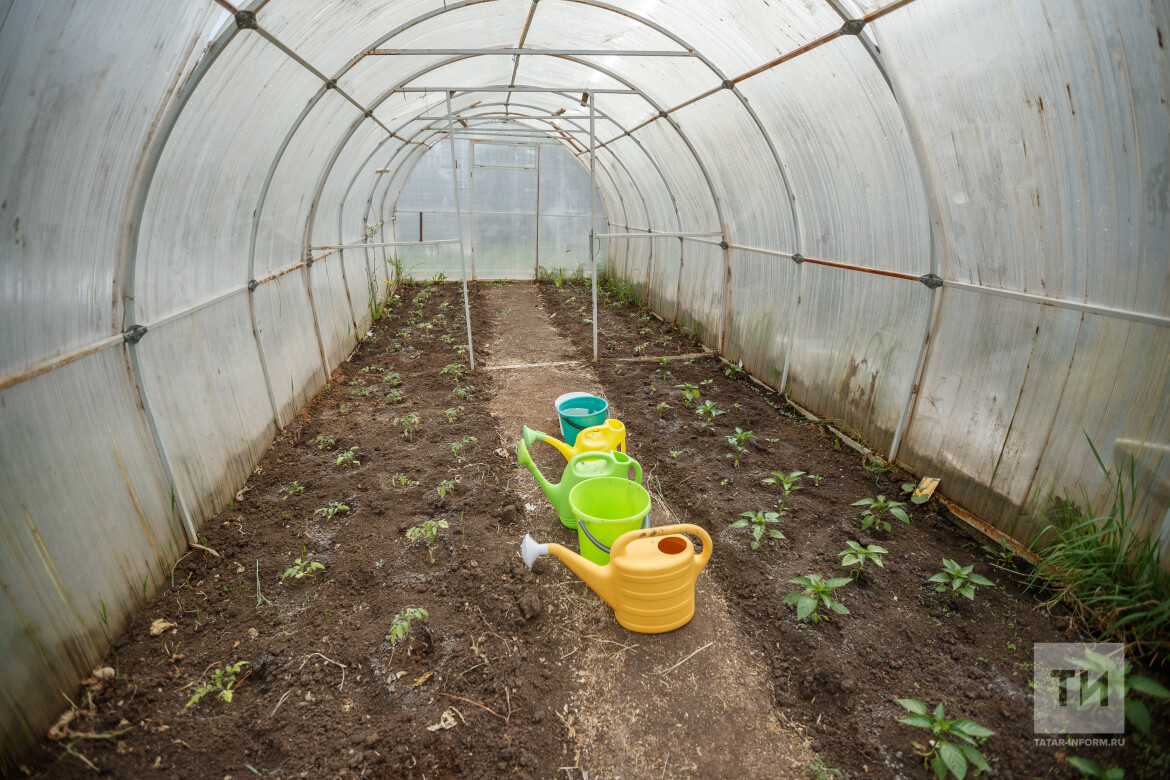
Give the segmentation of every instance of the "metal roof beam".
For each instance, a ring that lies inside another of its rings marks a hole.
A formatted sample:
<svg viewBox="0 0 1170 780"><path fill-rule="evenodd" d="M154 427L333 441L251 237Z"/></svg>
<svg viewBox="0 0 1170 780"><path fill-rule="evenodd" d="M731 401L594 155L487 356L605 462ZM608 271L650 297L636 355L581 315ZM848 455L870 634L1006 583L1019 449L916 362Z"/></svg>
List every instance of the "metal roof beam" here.
<svg viewBox="0 0 1170 780"><path fill-rule="evenodd" d="M536 49L514 48L449 48L403 49L375 48L365 52L366 55L417 56L481 56L485 55L526 56L602 56L691 57L696 56L693 51L679 50L595 49Z"/></svg>

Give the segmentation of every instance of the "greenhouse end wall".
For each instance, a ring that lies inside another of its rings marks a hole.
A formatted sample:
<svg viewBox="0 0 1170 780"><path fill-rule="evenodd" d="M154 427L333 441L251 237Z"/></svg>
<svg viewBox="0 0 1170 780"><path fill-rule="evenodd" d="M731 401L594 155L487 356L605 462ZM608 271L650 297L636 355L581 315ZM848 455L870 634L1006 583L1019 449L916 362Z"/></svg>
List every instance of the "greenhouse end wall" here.
<svg viewBox="0 0 1170 780"><path fill-rule="evenodd" d="M447 142L436 115L571 116L549 132L585 164L581 132L595 110L597 213L608 231L652 234L606 242L608 269L643 290L651 307L820 415L838 418L914 473L942 477L941 492L996 526L1026 536L1023 520L1053 494L1078 493L1102 509L1112 497L1087 441L1115 468L1133 463L1141 529L1170 545L1170 210L1166 196L1170 138L1169 6L1161 2L874 0L723 4L718 20L700 0L636 4L515 0L322 3L318 0L257 0L240 9L210 0L0 4L0 301L0 650L0 735L7 755L42 733L61 711L60 696L92 671L135 610L164 582L205 521L228 506L266 448L367 330L370 303L385 294L390 248L373 246L411 237L393 215L409 176L430 149ZM517 46L583 51L550 57L479 56L465 51ZM444 270L458 267L458 249L438 249ZM379 55L381 45L415 52ZM635 54L595 53L621 45ZM529 92L490 91L514 83Z"/></svg>

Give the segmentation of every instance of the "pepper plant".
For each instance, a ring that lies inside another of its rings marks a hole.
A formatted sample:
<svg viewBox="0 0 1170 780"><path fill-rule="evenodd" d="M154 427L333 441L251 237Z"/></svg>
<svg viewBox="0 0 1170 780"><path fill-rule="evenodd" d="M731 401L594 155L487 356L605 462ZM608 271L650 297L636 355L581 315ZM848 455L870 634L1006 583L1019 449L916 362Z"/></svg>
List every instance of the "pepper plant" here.
<svg viewBox="0 0 1170 780"><path fill-rule="evenodd" d="M910 525L910 518L902 508L903 504L897 501L889 500L883 495L879 495L876 499L872 498L866 498L853 502L852 506L866 506L861 515L862 521L861 529L865 530L871 527L882 529L888 533L891 531L891 523L883 517L888 514Z"/></svg>
<svg viewBox="0 0 1170 780"><path fill-rule="evenodd" d="M973 573L974 564L964 567L949 559L943 559L944 570L931 576L928 581L937 583L935 590L940 593L951 591L952 598L962 595L969 599L974 600L976 585L987 586L995 586L992 582L981 575Z"/></svg>
<svg viewBox="0 0 1170 780"><path fill-rule="evenodd" d="M791 494L797 490L804 488L797 484L806 472L797 470L786 474L778 471L771 472L771 476L762 480L762 484L780 485L782 493L781 497L777 505L777 513L782 514L786 505L786 503Z"/></svg>
<svg viewBox="0 0 1170 780"><path fill-rule="evenodd" d="M930 730L933 736L925 746L912 741L916 754L923 758L924 766L930 768L939 780L943 780L949 773L960 780L964 779L969 765L974 766L977 772L988 771L990 767L978 749L988 737L992 736L995 732L967 718L947 719L944 704L940 702L931 714L925 703L914 699L898 699L898 703L912 714L899 719L900 723Z"/></svg>
<svg viewBox="0 0 1170 780"><path fill-rule="evenodd" d="M733 466L738 469L740 458L748 451L744 443L748 440L758 438L750 431L745 431L737 425L734 433L725 437L729 444L734 448L734 452L728 453L725 457L733 459Z"/></svg>
<svg viewBox="0 0 1170 780"><path fill-rule="evenodd" d="M776 512L746 511L740 514L741 519L732 523L731 528L749 527L753 538L750 545L753 550L758 550L764 537L768 536L774 539L785 539L784 534L778 530L766 528L768 523L779 523L779 516Z"/></svg>
<svg viewBox="0 0 1170 780"><path fill-rule="evenodd" d="M847 549L837 553L842 557L841 566L857 566L850 574L855 580L860 574L864 563L871 559L876 566L885 568L880 556L889 552L884 548L873 544L863 547L858 542L851 540L847 542Z"/></svg>
<svg viewBox="0 0 1170 780"><path fill-rule="evenodd" d="M819 611L822 606L838 614L846 615L850 614L849 610L833 596L833 591L848 584L852 581L850 577L832 578L825 580L817 573L812 573L791 579L791 583L800 585L802 589L789 592L785 597L784 602L796 605L798 621L810 616L813 623L818 623L821 618Z"/></svg>
<svg viewBox="0 0 1170 780"><path fill-rule="evenodd" d="M709 399L696 407L695 412L703 419L701 426L705 432L710 433L710 427L715 417L719 415L725 414L725 410L718 409L716 402Z"/></svg>

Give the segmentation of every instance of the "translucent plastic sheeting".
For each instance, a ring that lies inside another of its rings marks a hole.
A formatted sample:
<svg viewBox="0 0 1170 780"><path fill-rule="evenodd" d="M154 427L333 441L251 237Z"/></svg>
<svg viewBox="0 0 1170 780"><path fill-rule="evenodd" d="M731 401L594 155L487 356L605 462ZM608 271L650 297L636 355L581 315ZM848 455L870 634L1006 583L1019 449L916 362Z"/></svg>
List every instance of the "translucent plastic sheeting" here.
<svg viewBox="0 0 1170 780"><path fill-rule="evenodd" d="M171 565L186 547L186 535L171 509L169 484L138 403L123 350L116 347L4 391L4 447L0 448L0 585L0 650L5 660L0 706L6 750L19 743L23 723L42 734L38 725L52 723L63 710L59 690L71 691L77 680L88 675L109 646L100 621L104 601L110 630L117 636L131 611L141 604L144 579L151 588L162 583Z"/></svg>
<svg viewBox="0 0 1170 780"><path fill-rule="evenodd" d="M160 439L169 455L176 490L185 497L189 509L207 518L223 508L252 470L276 430L261 368L246 295L236 296L168 324L138 345L143 382L158 421Z"/></svg>
<svg viewBox="0 0 1170 780"><path fill-rule="evenodd" d="M200 84L174 130L157 169L143 215L135 280L136 318L141 322L150 322L227 291L248 284L248 260L237 253L249 243L253 217L270 161L275 155L289 126L321 86L320 80L257 35L236 35L223 53L215 71ZM224 100L248 106L248 110L222 115L215 109ZM235 262L224 263L224 256L234 256ZM358 115L352 109L347 112L353 120ZM284 264L296 261L297 251ZM204 173L193 177L193 169Z"/></svg>
<svg viewBox="0 0 1170 780"><path fill-rule="evenodd" d="M315 394L317 388L327 380L311 303L305 281L306 270L299 269L258 287L252 296L257 335L261 349L266 357L270 379L281 425L291 421L301 406Z"/></svg>
<svg viewBox="0 0 1170 780"><path fill-rule="evenodd" d="M718 246L692 241L684 241L682 245L682 271L679 279L677 320L683 325L693 330L708 344L718 345L721 340L723 321L723 308L726 274L725 253Z"/></svg>
<svg viewBox="0 0 1170 780"><path fill-rule="evenodd" d="M801 229L801 244L751 244L759 248L775 249L867 267L921 275L930 272L930 242L925 195L908 134L889 89L856 37L846 36L740 83L739 87L758 114L786 168Z"/></svg>
<svg viewBox="0 0 1170 780"><path fill-rule="evenodd" d="M944 229L939 270L944 278L1058 298L1162 314L1170 313L1170 291L1164 282L1167 252L1149 250L1170 244L1170 213L1166 199L1167 113L1155 73L1167 78L1167 55L1159 47L1150 3L1135 1L1078 5L1056 14L1038 0L1013 4L1008 12L997 2L974 2L958 6L941 0L921 0L875 23L875 32L907 107L921 127L928 166L939 187ZM946 72L955 87L939 91L933 75ZM997 47L976 54L973 40L997 40Z"/></svg>
<svg viewBox="0 0 1170 780"><path fill-rule="evenodd" d="M889 451L897 421L913 383L920 340L930 305L929 289L916 282L866 274L860 284L857 272L805 263L801 270L800 294L789 368L789 381L793 394L825 416L845 420L881 451Z"/></svg>
<svg viewBox="0 0 1170 780"><path fill-rule="evenodd" d="M573 60L544 57L528 57L521 60L517 83L554 86L576 84L601 88L626 88L622 81L638 85L650 100L664 106L673 106L707 90L718 86L720 81L709 68L695 58L630 56L622 57L608 55L601 57L583 57ZM571 44L566 48L586 48L577 44ZM622 79L608 77L605 73L610 73Z"/></svg>
<svg viewBox="0 0 1170 780"><path fill-rule="evenodd" d="M713 191L708 185L708 181L695 158L678 133L664 121L656 121L637 131L633 134L643 146L646 154L656 159L658 173L667 184L681 224L687 225L690 232L720 232L721 227Z"/></svg>
<svg viewBox="0 0 1170 780"><path fill-rule="evenodd" d="M795 245L791 210L786 207L790 200L790 194L765 138L739 100L729 91L723 90L698 104L677 112L674 116L698 152L717 175L711 179L721 203L738 205L725 210L729 243L790 252ZM711 122L712 113L725 121Z"/></svg>
<svg viewBox="0 0 1170 780"><path fill-rule="evenodd" d="M678 317L679 284L681 276L682 240L674 238L656 238L631 241L633 251L638 251L640 244L647 244L650 248L647 260L650 283L649 300L651 306L665 318L672 321Z"/></svg>
<svg viewBox="0 0 1170 780"><path fill-rule="evenodd" d="M3 260L0 264L0 332L0 377L83 347L123 330L122 302L119 288L126 226L111 214L99 220L83 217L98 204L128 208L124 195L132 188L153 128L142 120L175 94L178 72L189 72L228 14L209 4L192 3L164 15L148 12L149 3L125 3L126 13L144 13L135 26L135 47L128 47L122 23L96 24L65 4L13 4L5 13L0 34L0 134L5 140L0 146L0 219L4 226ZM63 59L60 36L84 36L87 57ZM144 69L135 52L154 52L151 67ZM84 222L85 230L69 229Z"/></svg>
<svg viewBox="0 0 1170 780"><path fill-rule="evenodd" d="M775 387L781 383L791 323L791 311L796 302L796 265L789 261L771 256L731 249L732 273L730 287L731 303L727 328L725 356L730 360L742 360L744 369Z"/></svg>
<svg viewBox="0 0 1170 780"><path fill-rule="evenodd" d="M363 105L372 106L385 95L387 89L396 86L410 76L452 58L444 55L402 55L398 56L365 56L354 65L338 80L339 86ZM385 121L405 116L404 112L395 112L391 107L394 103L380 105L377 115ZM411 115L417 113L412 110Z"/></svg>
<svg viewBox="0 0 1170 780"><path fill-rule="evenodd" d="M1136 348L1149 355L1170 354L1170 333L1164 328L958 290L944 290L944 316L933 338L913 419L906 432L906 461L922 473L941 475L972 511L990 516L1015 516L1014 507L1041 508L1049 494L1079 494L1083 486L1101 511L1112 503L1108 487L1086 441L1088 436L1111 468L1126 467L1133 456L1139 488L1137 517L1157 534L1170 488L1166 443L1170 442L1170 364L1155 359L1135 365L1127 358Z"/></svg>

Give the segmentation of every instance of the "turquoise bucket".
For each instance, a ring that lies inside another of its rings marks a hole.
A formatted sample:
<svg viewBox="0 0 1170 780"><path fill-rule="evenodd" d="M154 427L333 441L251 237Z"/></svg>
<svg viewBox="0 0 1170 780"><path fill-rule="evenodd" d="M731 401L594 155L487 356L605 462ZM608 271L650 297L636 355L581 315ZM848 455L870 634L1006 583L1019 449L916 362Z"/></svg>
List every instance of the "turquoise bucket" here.
<svg viewBox="0 0 1170 780"><path fill-rule="evenodd" d="M556 406L564 442L570 446L574 446L579 432L586 428L604 423L608 413L608 402L604 399L584 393L573 393L557 398Z"/></svg>

